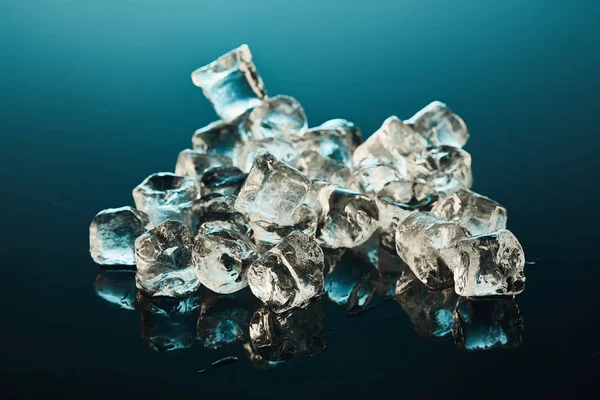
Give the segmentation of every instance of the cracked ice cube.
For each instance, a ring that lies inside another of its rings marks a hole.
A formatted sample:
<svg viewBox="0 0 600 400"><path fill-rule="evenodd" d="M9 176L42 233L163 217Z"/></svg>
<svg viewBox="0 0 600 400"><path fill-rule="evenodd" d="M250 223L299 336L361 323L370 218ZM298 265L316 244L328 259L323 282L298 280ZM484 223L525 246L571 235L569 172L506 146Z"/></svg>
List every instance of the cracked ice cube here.
<svg viewBox="0 0 600 400"><path fill-rule="evenodd" d="M238 144L234 150L234 155L233 162L235 166L246 172L250 171L256 156L260 151L265 150L272 154L279 160L293 167L296 166L297 160L300 154L300 151L293 142L284 137L274 137L261 140Z"/></svg>
<svg viewBox="0 0 600 400"><path fill-rule="evenodd" d="M204 94L211 101L216 112L223 119L229 121L244 113L248 109L261 104L261 100L267 96L262 80L258 74L255 66L252 61L252 55L248 46L245 44L223 55L211 63L196 70L192 74L192 79L195 85L202 88Z"/></svg>
<svg viewBox="0 0 600 400"><path fill-rule="evenodd" d="M461 149L449 146L442 146L438 147L430 147L420 152L410 154L406 159L406 170L409 181L416 181L430 184L440 192L453 192L461 188L470 188L472 184L471 157L469 153Z"/></svg>
<svg viewBox="0 0 600 400"><path fill-rule="evenodd" d="M276 362L285 361L289 362L303 357L321 354L325 348L324 336L325 314L321 301L313 301L306 308L294 309L282 314L273 313L267 307L257 310L251 319L249 328L251 349L251 354L256 361Z"/></svg>
<svg viewBox="0 0 600 400"><path fill-rule="evenodd" d="M222 156L203 153L195 150L186 149L180 152L175 169L175 174L178 176L191 177L195 179L199 191L201 190L200 183L205 173L209 170L216 167L227 167L232 165L231 159Z"/></svg>
<svg viewBox="0 0 600 400"><path fill-rule="evenodd" d="M517 304L512 299L477 299L461 298L458 302L454 311L452 333L456 346L463 351L472 352L489 350L495 348L514 348L520 346L523 329L523 317Z"/></svg>
<svg viewBox="0 0 600 400"><path fill-rule="evenodd" d="M219 120L211 123L208 125L195 131L192 137L193 149L198 152L226 157L233 158L233 152L236 145L241 142L237 129L237 122Z"/></svg>
<svg viewBox="0 0 600 400"><path fill-rule="evenodd" d="M101 270L94 281L94 289L97 295L106 301L110 303L118 305L122 308L128 310L135 310L136 306L136 297L135 272L131 271L113 270Z"/></svg>
<svg viewBox="0 0 600 400"><path fill-rule="evenodd" d="M319 130L324 130L335 131L345 138L350 145L352 152L363 142L362 135L361 131L357 125L352 122L348 121L344 119L333 119L325 122L319 126L312 129Z"/></svg>
<svg viewBox="0 0 600 400"><path fill-rule="evenodd" d="M516 295L523 291L525 279L524 272L525 259L523 249L514 235L509 230L500 230L496 232L463 239L457 242L455 251L445 257L450 267L454 270L455 288L456 292L462 296Z"/></svg>
<svg viewBox="0 0 600 400"><path fill-rule="evenodd" d="M368 194L374 194L380 191L384 185L391 181L406 180L406 173L396 167L396 165L389 163L374 163L376 164L363 165L355 170L349 186L353 190Z"/></svg>
<svg viewBox="0 0 600 400"><path fill-rule="evenodd" d="M189 227L192 225L192 214L191 209L193 200L197 197L197 189L193 178L180 176L170 173L163 172L153 174L148 177L139 185L133 191L133 196L135 203L137 209L147 214L149 218L151 226L156 226L162 222L169 219L178 221Z"/></svg>
<svg viewBox="0 0 600 400"><path fill-rule="evenodd" d="M412 153L424 150L427 146L427 140L421 135L413 130L412 126L405 124L397 116L393 116L386 119L378 130L374 133L362 144L355 149L353 156L353 161L355 165L378 163L395 163Z"/></svg>
<svg viewBox="0 0 600 400"><path fill-rule="evenodd" d="M296 209L302 204L310 185L310 180L302 173L275 158L271 153L264 151L259 151L254 159L254 163L245 183L240 192L235 203L235 208L238 212L247 213L251 220L258 220L285 225L290 225L294 223L293 217Z"/></svg>
<svg viewBox="0 0 600 400"><path fill-rule="evenodd" d="M403 181L393 181L387 183L377 194L376 201L379 211L379 228L382 245L389 249L395 249L395 234L398 224L412 213L419 211L429 211L438 198L434 188L429 185L425 184Z"/></svg>
<svg viewBox="0 0 600 400"><path fill-rule="evenodd" d="M247 217L240 213L235 211L234 206L236 197L232 195L223 195L214 193L203 197L195 201L193 207L194 219L197 225L195 230L196 234L202 234L216 228L232 230L249 237L252 233Z"/></svg>
<svg viewBox="0 0 600 400"><path fill-rule="evenodd" d="M248 238L234 231L215 228L197 236L193 248L193 261L198 279L204 286L217 293L227 294L237 292L248 285L247 274L248 268L256 258L256 252L254 246Z"/></svg>
<svg viewBox="0 0 600 400"><path fill-rule="evenodd" d="M474 236L485 234L506 228L506 209L496 202L484 196L465 189L461 189L453 194L440 199L430 211L435 215L446 220L454 221L466 229Z"/></svg>
<svg viewBox="0 0 600 400"><path fill-rule="evenodd" d="M127 206L122 208L107 209L100 212L95 216L90 226L90 253L94 261L99 264L106 265L131 265L135 264L135 256L134 243L136 238L144 233L149 222L147 214Z"/></svg>
<svg viewBox="0 0 600 400"><path fill-rule="evenodd" d="M248 281L253 294L272 310L278 313L284 312L293 308L307 305L310 299L321 294L323 290L323 281L324 257L323 252L314 239L300 232L295 232L283 238L275 247L268 251L252 264L248 272Z"/></svg>
<svg viewBox="0 0 600 400"><path fill-rule="evenodd" d="M420 281L433 290L439 290L451 287L454 283L452 271L448 265L449 261L447 258L452 258L457 252L456 245L459 240L468 236L468 232L457 224L442 220L428 212L418 212L410 215L399 225L396 231L396 249L398 254Z"/></svg>
<svg viewBox="0 0 600 400"><path fill-rule="evenodd" d="M262 246L266 246L277 243L284 237L295 231L299 231L309 236L314 237L317 229L318 217L317 212L303 203L296 210L294 217L294 225L280 225L276 223L271 223L263 221L250 221L250 227L252 227L254 234L254 240Z"/></svg>
<svg viewBox="0 0 600 400"><path fill-rule="evenodd" d="M418 112L405 123L412 125L416 131L425 137L428 141L437 146L444 145L457 147L461 147L465 145L469 137L469 133L465 123L459 116L455 114L443 103L438 101L434 101Z"/></svg>
<svg viewBox="0 0 600 400"><path fill-rule="evenodd" d="M142 339L148 347L158 352L165 352L192 347L195 342L196 334L196 323L198 316L199 299L196 297L191 297L184 299L175 299L164 297L149 298L139 291L136 297L140 312L141 322Z"/></svg>
<svg viewBox="0 0 600 400"><path fill-rule="evenodd" d="M247 177L247 174L235 167L231 166L219 166L205 170L199 182L201 197L213 193L228 195L236 195L244 184Z"/></svg>
<svg viewBox="0 0 600 400"><path fill-rule="evenodd" d="M188 228L176 221L167 220L136 239L135 243L137 268L136 281L136 286L148 296L185 297L195 292L200 284L194 272L191 255L192 243L192 236Z"/></svg>
<svg viewBox="0 0 600 400"><path fill-rule="evenodd" d="M378 228L379 214L375 201L366 195L348 190L336 188L332 192L326 190L318 194L322 209L323 220L320 224L317 238L325 247L338 248L353 248L367 241Z"/></svg>
<svg viewBox="0 0 600 400"><path fill-rule="evenodd" d="M238 128L241 136L245 141L262 140L269 138L284 136L291 138L301 135L307 130L307 119L304 110L298 101L292 97L279 95L271 98L266 99L260 104L254 107L242 118Z"/></svg>

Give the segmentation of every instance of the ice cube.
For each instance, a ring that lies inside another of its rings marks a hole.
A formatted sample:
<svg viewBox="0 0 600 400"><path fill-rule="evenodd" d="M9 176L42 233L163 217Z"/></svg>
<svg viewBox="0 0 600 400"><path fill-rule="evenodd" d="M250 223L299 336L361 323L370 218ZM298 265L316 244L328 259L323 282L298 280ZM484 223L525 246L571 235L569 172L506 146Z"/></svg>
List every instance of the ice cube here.
<svg viewBox="0 0 600 400"><path fill-rule="evenodd" d="M303 357L321 354L325 348L324 336L325 328L325 314L321 301L313 301L306 308L294 309L282 314L277 314L264 307L255 312L251 319L249 331L251 347L253 358L265 362L278 362L283 361L290 362Z"/></svg>
<svg viewBox="0 0 600 400"><path fill-rule="evenodd" d="M271 98L266 99L260 104L255 106L244 115L241 120L238 129L241 136L245 141L260 140L282 136L292 138L303 134L307 128L307 119L303 109L299 102L292 97L279 95Z"/></svg>
<svg viewBox="0 0 600 400"><path fill-rule="evenodd" d="M246 181L239 194L235 203L235 208L238 212L247 213L252 220L258 220L285 225L290 225L294 223L293 217L296 209L302 204L311 182L306 176L295 169L277 159L267 151L259 151L254 159L254 163Z"/></svg>
<svg viewBox="0 0 600 400"><path fill-rule="evenodd" d="M439 147L430 147L420 152L410 154L406 159L406 171L409 181L416 181L430 184L440 192L453 192L463 188L469 189L472 185L471 157L470 154L463 150L458 148L447 146L441 146Z"/></svg>
<svg viewBox="0 0 600 400"><path fill-rule="evenodd" d="M317 238L323 246L334 248L353 248L367 241L377 229L379 220L379 214L375 201L366 195L348 190L337 188L330 192L327 190L320 193L319 197L323 217L317 233Z"/></svg>
<svg viewBox="0 0 600 400"><path fill-rule="evenodd" d="M397 164L385 163L377 163L364 165L354 170L352 178L349 185L350 189L367 194L373 195L381 190L386 183L393 181L406 180L406 173L403 171L397 168Z"/></svg>
<svg viewBox="0 0 600 400"><path fill-rule="evenodd" d="M299 231L309 236L314 237L317 229L318 217L317 212L303 203L297 208L295 212L293 225L280 225L276 223L271 223L264 221L250 221L250 226L253 230L254 234L254 239L258 244L264 248L277 243L284 237L295 231Z"/></svg>
<svg viewBox="0 0 600 400"><path fill-rule="evenodd" d="M498 230L506 228L506 209L496 202L484 196L465 189L462 189L449 196L442 197L434 206L431 210L432 213L439 217L450 221L454 221L466 229L474 236L490 233Z"/></svg>
<svg viewBox="0 0 600 400"><path fill-rule="evenodd" d="M144 233L149 222L148 216L145 213L127 206L113 209L107 209L100 212L95 216L90 226L90 235L89 239L91 256L96 263L104 265L131 265L135 264L135 254L134 243L136 238Z"/></svg>
<svg viewBox="0 0 600 400"><path fill-rule="evenodd" d="M418 212L410 215L399 225L396 231L396 249L398 254L409 267L419 280L432 290L442 290L450 287L454 284L452 271L449 266L446 257L452 258L457 251L456 246L458 241L468 236L468 232L457 224L442 220L428 212Z"/></svg>
<svg viewBox="0 0 600 400"><path fill-rule="evenodd" d="M351 170L343 164L335 161L330 158L325 157L314 151L305 151L297 158L296 165L298 170L304 173L312 180L327 180L339 187L347 187L352 178Z"/></svg>
<svg viewBox="0 0 600 400"><path fill-rule="evenodd" d="M192 347L195 342L196 334L196 322L198 318L199 299L196 297L191 297L183 299L175 299L163 297L150 298L139 292L137 294L137 301L140 312L141 322L142 339L147 346L158 352L164 352L188 348Z"/></svg>
<svg viewBox="0 0 600 400"><path fill-rule="evenodd" d="M101 270L94 281L94 289L97 295L106 301L110 303L118 305L122 308L128 310L135 310L136 306L136 297L135 272L131 271L117 270Z"/></svg>
<svg viewBox="0 0 600 400"><path fill-rule="evenodd" d="M324 259L323 252L314 239L301 232L295 232L283 238L275 247L268 251L252 264L248 272L248 281L253 294L272 310L278 313L284 312L293 308L307 305L310 299L321 294L323 290L323 279Z"/></svg>
<svg viewBox="0 0 600 400"><path fill-rule="evenodd" d="M237 120L231 121L227 121L219 120L195 131L192 138L193 149L198 152L226 157L233 158L233 152L236 145L242 141L237 130L238 124Z"/></svg>
<svg viewBox="0 0 600 400"><path fill-rule="evenodd" d="M415 131L419 132L424 137L432 144L437 146L446 145L457 147L463 147L470 136L465 123L459 116L455 114L443 103L438 101L434 101L418 112L405 123L412 125Z"/></svg>
<svg viewBox="0 0 600 400"><path fill-rule="evenodd" d="M376 201L379 211L379 229L382 245L389 249L395 249L395 234L398 224L404 220L409 214L419 211L429 211L438 198L434 188L429 185L405 181L390 181L377 193Z"/></svg>
<svg viewBox="0 0 600 400"><path fill-rule="evenodd" d="M324 129L320 127L308 129L301 137L296 139L297 147L306 152L314 152L323 157L330 160L335 163L348 168L353 168L352 157L353 148L352 137L343 133L345 132L331 129Z"/></svg>
<svg viewBox="0 0 600 400"><path fill-rule="evenodd" d="M232 166L232 160L223 156L206 154L195 150L185 149L180 153L176 163L175 172L176 176L183 176L195 178L199 192L200 190L200 182L203 176L206 171L215 167L225 167Z"/></svg>
<svg viewBox="0 0 600 400"><path fill-rule="evenodd" d="M450 253L443 256L454 271L455 289L459 295L465 296L515 295L523 292L525 279L524 272L525 259L523 249L515 236L509 230L500 230L496 232L463 239L457 242L456 249L451 249Z"/></svg>
<svg viewBox="0 0 600 400"><path fill-rule="evenodd" d="M231 230L214 228L197 236L193 248L193 261L197 277L204 286L217 293L227 294L237 292L248 285L246 274L249 266L256 258L256 251L249 238Z"/></svg>
<svg viewBox="0 0 600 400"><path fill-rule="evenodd" d="M324 180L312 180L310 186L304 201L305 204L316 211L319 217L319 220L322 220L323 216L323 209L320 203L327 204L331 194L336 188L337 186L328 181Z"/></svg>
<svg viewBox="0 0 600 400"><path fill-rule="evenodd" d="M300 151L293 142L284 137L275 137L239 144L234 150L234 155L233 162L235 166L246 172L250 171L257 153L263 149L274 155L279 160L295 168L299 155L300 157Z"/></svg>
<svg viewBox="0 0 600 400"><path fill-rule="evenodd" d="M191 209L193 200L197 197L197 189L193 178L178 176L171 173L164 172L152 174L148 177L139 185L133 191L133 196L135 203L137 209L147 214L149 218L151 226L156 226L162 222L169 219L179 221L188 227L192 227L192 214Z"/></svg>
<svg viewBox="0 0 600 400"><path fill-rule="evenodd" d="M207 169L203 174L199 182L201 196L205 196L209 194L214 193L229 195L236 195L244 184L247 177L247 174L235 167L229 166L219 166L213 168Z"/></svg>
<svg viewBox="0 0 600 400"><path fill-rule="evenodd" d="M353 156L353 161L355 165L378 163L395 163L411 153L424 150L427 146L427 140L421 135L413 130L412 126L404 124L398 117L393 116L386 119L378 130L374 133L362 144L355 149Z"/></svg>
<svg viewBox="0 0 600 400"><path fill-rule="evenodd" d="M362 135L361 131L357 125L352 122L348 121L344 119L333 119L325 122L319 126L312 129L319 130L330 130L335 131L347 139L351 146L352 151L362 143L363 143Z"/></svg>
<svg viewBox="0 0 600 400"><path fill-rule="evenodd" d="M200 284L195 274L192 264L191 250L192 246L192 236L188 228L176 221L167 220L136 239L135 243L137 271L136 278L136 286L148 296L185 297L195 292Z"/></svg>
<svg viewBox="0 0 600 400"><path fill-rule="evenodd" d="M260 104L262 99L267 96L262 80L258 74L255 66L252 61L252 55L248 46L245 44L223 55L211 63L196 70L192 74L192 79L195 85L202 88L205 95L212 103L218 115L223 119L229 121L242 114L248 109Z"/></svg>
<svg viewBox="0 0 600 400"><path fill-rule="evenodd" d="M461 298L454 309L452 332L456 346L463 351L472 352L489 350L495 348L514 348L520 346L523 329L523 317L517 304L511 299L477 299Z"/></svg>
<svg viewBox="0 0 600 400"><path fill-rule="evenodd" d="M203 234L212 229L217 228L232 230L246 236L251 236L252 230L249 226L249 222L246 216L234 210L234 205L236 197L232 195L223 195L214 193L205 196L195 201L193 207L194 219L197 225L194 231L197 234Z"/></svg>

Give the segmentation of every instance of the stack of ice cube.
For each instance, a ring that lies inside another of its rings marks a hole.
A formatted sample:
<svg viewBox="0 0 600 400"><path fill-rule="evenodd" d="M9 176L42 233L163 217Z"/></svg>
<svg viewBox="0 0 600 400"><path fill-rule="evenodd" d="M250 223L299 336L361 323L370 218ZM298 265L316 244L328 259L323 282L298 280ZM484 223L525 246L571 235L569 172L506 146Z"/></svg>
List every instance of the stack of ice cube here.
<svg viewBox="0 0 600 400"><path fill-rule="evenodd" d="M233 293L247 287L273 312L281 314L306 305L324 292L324 250L338 251L363 245L379 230L382 245L397 252L417 278L431 290L444 290L453 286L460 296L514 295L524 290L524 253L518 241L506 228L506 208L472 190L471 156L462 148L470 136L464 121L441 102L433 102L406 121L391 115L365 142L357 125L344 119L332 119L310 129L303 107L295 98L284 95L269 97L245 44L192 73L192 82L203 90L220 119L193 133L192 148L183 150L178 156L174 172L153 173L132 191L136 208L127 207L101 211L90 226L90 252L99 264L137 264L136 287L146 296L186 297L203 286L219 294Z"/></svg>

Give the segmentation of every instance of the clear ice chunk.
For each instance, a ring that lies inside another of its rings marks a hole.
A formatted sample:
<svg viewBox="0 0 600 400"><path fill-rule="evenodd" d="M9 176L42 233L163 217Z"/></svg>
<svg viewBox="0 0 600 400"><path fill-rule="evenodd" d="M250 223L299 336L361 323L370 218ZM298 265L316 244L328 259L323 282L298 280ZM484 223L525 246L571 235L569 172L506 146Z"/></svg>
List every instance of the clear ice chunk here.
<svg viewBox="0 0 600 400"><path fill-rule="evenodd" d="M425 137L430 143L436 146L445 145L456 147L461 147L465 145L469 137L469 133L465 123L459 116L455 114L443 103L438 101L434 101L418 112L405 123L413 126L415 130Z"/></svg>
<svg viewBox="0 0 600 400"><path fill-rule="evenodd" d="M446 220L454 221L466 229L474 236L490 233L502 229L506 228L507 214L506 209L496 202L484 196L465 189L460 189L455 193L441 198L430 211L435 215Z"/></svg>
<svg viewBox="0 0 600 400"><path fill-rule="evenodd" d="M436 191L432 186L425 184L403 181L393 181L387 183L377 194L376 201L379 211L379 229L382 245L389 249L395 249L395 235L398 224L404 220L409 214L419 211L429 211L438 198Z"/></svg>
<svg viewBox="0 0 600 400"><path fill-rule="evenodd" d="M472 185L472 181L471 158L470 154L463 150L458 148L447 146L441 146L439 147L430 147L420 152L410 154L406 159L406 172L409 179L406 180L427 183L435 187L438 192L453 192L463 188L469 189Z"/></svg>
<svg viewBox="0 0 600 400"><path fill-rule="evenodd" d="M193 250L193 262L197 276L201 283L209 289L217 293L227 294L236 292L248 286L247 273L249 267L256 258L256 251L249 238L231 230L215 228L198 235L195 239Z"/></svg>
<svg viewBox="0 0 600 400"><path fill-rule="evenodd" d="M216 167L225 167L232 166L232 162L229 158L222 156L203 153L195 150L187 149L180 152L175 169L175 175L180 176L191 177L195 179L200 192L200 182L206 171Z"/></svg>
<svg viewBox="0 0 600 400"><path fill-rule="evenodd" d="M183 297L187 296L198 290L200 284L193 269L191 252L192 246L192 236L188 228L176 221L167 220L136 239L135 243L137 271L136 276L136 286L148 296Z"/></svg>
<svg viewBox="0 0 600 400"><path fill-rule="evenodd" d="M347 139L347 143L350 143L352 152L363 142L362 133L359 127L354 123L344 119L333 119L325 122L319 126L312 129L319 130L327 130L336 132L342 136Z"/></svg>
<svg viewBox="0 0 600 400"><path fill-rule="evenodd" d="M253 294L274 312L281 313L296 307L302 307L307 305L310 299L321 294L323 290L323 283L324 257L323 252L314 239L301 232L295 232L283 238L275 247L273 247L252 264L248 272L248 281Z"/></svg>
<svg viewBox="0 0 600 400"><path fill-rule="evenodd" d="M318 217L317 212L303 203L297 208L295 212L293 225L280 225L276 223L271 223L263 221L250 221L250 226L253 230L254 234L254 240L263 247L278 243L284 237L295 231L299 231L309 236L314 237L316 233L318 221Z"/></svg>
<svg viewBox="0 0 600 400"><path fill-rule="evenodd" d="M342 131L330 129L324 129L320 127L310 129L303 134L301 138L296 139L297 146L305 152L314 152L323 157L330 160L335 163L348 168L353 168L352 156L353 152L353 138L346 134Z"/></svg>
<svg viewBox="0 0 600 400"><path fill-rule="evenodd" d="M192 227L192 214L191 209L193 200L197 197L197 189L193 178L180 176L170 173L163 172L153 174L148 177L139 185L133 191L133 197L137 209L147 214L149 218L151 226L156 226L162 222L169 219L178 221L189 227Z"/></svg>
<svg viewBox="0 0 600 400"><path fill-rule="evenodd" d="M524 290L525 283L524 269L525 259L523 249L515 236L509 230L500 230L493 233L462 239L456 243L456 249L452 249L448 254L443 254L449 265L454 271L455 287L456 292L462 296L517 295Z"/></svg>
<svg viewBox="0 0 600 400"><path fill-rule="evenodd" d="M265 307L257 310L251 319L249 330L252 355L255 360L266 362L291 362L303 357L321 354L325 348L324 336L325 330L325 315L322 303L318 301L313 301L306 308L294 309L282 314L274 313Z"/></svg>
<svg viewBox="0 0 600 400"><path fill-rule="evenodd" d="M233 164L245 172L250 171L254 161L255 156L261 151L265 150L274 155L279 160L295 168L301 150L297 148L296 144L284 137L275 137L266 139L254 141L237 145L234 152Z"/></svg>
<svg viewBox="0 0 600 400"><path fill-rule="evenodd" d="M208 125L195 131L192 138L193 149L197 152L226 157L233 158L234 149L241 140L237 130L238 122L234 121L226 121L220 120L211 123Z"/></svg>
<svg viewBox="0 0 600 400"><path fill-rule="evenodd" d="M243 116L240 122L238 129L241 136L245 141L262 140L269 138L285 136L289 138L293 138L303 134L307 128L307 120L305 112L299 102L294 98L287 96L281 95L266 99L261 104L254 107Z"/></svg>
<svg viewBox="0 0 600 400"><path fill-rule="evenodd" d="M303 201L310 185L310 181L306 176L295 169L277 159L267 151L259 151L254 159L254 163L235 203L235 209L239 212L248 214L251 220L258 220L285 225L292 225L294 221L294 213Z"/></svg>
<svg viewBox="0 0 600 400"><path fill-rule="evenodd" d="M129 310L135 310L136 306L136 297L135 272L131 271L113 270L101 270L94 281L94 290L99 297L108 302L119 306L124 309Z"/></svg>
<svg viewBox="0 0 600 400"><path fill-rule="evenodd" d="M196 324L200 302L197 297L191 297L183 299L175 299L163 297L150 298L144 295L140 292L137 292L137 302L141 318L141 329L143 342L150 348L161 353L181 349L189 348L194 345L196 337Z"/></svg>
<svg viewBox="0 0 600 400"><path fill-rule="evenodd" d="M135 252L134 245L136 238L144 233L149 222L148 216L145 213L127 206L113 209L107 209L100 212L95 216L90 226L90 235L89 240L91 257L96 263L104 265L131 265L135 264Z"/></svg>
<svg viewBox="0 0 600 400"><path fill-rule="evenodd" d="M208 169L203 174L199 182L201 196L205 196L212 193L216 193L226 195L237 195L245 182L248 175L236 167L230 166L220 166Z"/></svg>
<svg viewBox="0 0 600 400"><path fill-rule="evenodd" d="M339 187L347 187L352 177L352 172L348 167L341 163L335 161L330 158L324 157L320 154L314 151L304 151L298 158L296 164L297 168L312 180L327 180Z"/></svg>
<svg viewBox="0 0 600 400"><path fill-rule="evenodd" d="M477 299L461 298L458 302L453 314L452 332L455 344L461 350L469 352L485 351L495 348L515 348L521 345L523 329L523 317L517 304L511 299Z"/></svg>
<svg viewBox="0 0 600 400"><path fill-rule="evenodd" d="M420 134L414 131L411 125L404 124L396 115L388 118L383 122L382 126L360 145L355 150L353 156L353 161L355 165L379 163L395 163L412 153L424 150L427 146L427 140Z"/></svg>
<svg viewBox="0 0 600 400"><path fill-rule="evenodd" d="M324 190L319 195L323 218L317 233L317 238L323 246L333 248L353 248L367 241L378 228L379 214L375 201L366 195L348 190L337 188L332 191Z"/></svg>
<svg viewBox="0 0 600 400"><path fill-rule="evenodd" d="M197 234L202 234L216 228L230 230L234 231L249 237L252 235L252 230L249 226L249 222L246 216L238 212L233 208L236 198L234 195L223 195L215 193L203 197L195 201L193 207L194 219L196 223L194 231Z"/></svg>
<svg viewBox="0 0 600 400"><path fill-rule="evenodd" d="M223 120L229 121L244 113L248 109L261 104L261 100L267 96L263 83L252 60L252 55L248 46L245 44L223 55L211 63L196 70L192 74L193 83L202 89L206 97L211 101L216 112Z"/></svg>
<svg viewBox="0 0 600 400"><path fill-rule="evenodd" d="M398 254L420 281L424 283L431 290L442 290L450 287L454 284L452 271L448 264L446 257L453 258L457 252L456 245L458 241L468 236L468 232L457 224L440 219L428 212L418 212L410 215L398 225L396 232L396 249Z"/></svg>
<svg viewBox="0 0 600 400"><path fill-rule="evenodd" d="M352 178L349 185L350 189L367 194L374 194L380 191L384 185L391 181L406 180L406 173L396 167L397 164L385 163L376 163L372 164L364 165L354 170Z"/></svg>
<svg viewBox="0 0 600 400"><path fill-rule="evenodd" d="M310 186L304 201L305 204L316 211L321 221L323 214L323 208L320 204L328 204L331 193L335 190L337 186L328 181L324 180L312 180Z"/></svg>

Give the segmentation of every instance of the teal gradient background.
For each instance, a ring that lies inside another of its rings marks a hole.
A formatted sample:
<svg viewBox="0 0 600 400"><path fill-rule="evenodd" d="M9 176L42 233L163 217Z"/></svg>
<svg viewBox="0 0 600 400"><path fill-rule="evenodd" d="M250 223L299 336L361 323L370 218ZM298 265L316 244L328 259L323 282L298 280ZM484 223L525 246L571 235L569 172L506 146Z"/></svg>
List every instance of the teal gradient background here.
<svg viewBox="0 0 600 400"><path fill-rule="evenodd" d="M0 161L4 174L1 243L6 327L0 332L4 346L2 367L8 393L26 397L40 392L108 395L120 397L127 390L149 397L185 389L190 397L224 391L253 397L248 385L265 385L275 392L292 388L290 398L305 394L313 398L343 392L358 394L377 393L408 397L461 395L467 390L492 390L491 398L515 394L565 392L577 381L581 388L591 388L587 374L598 370L597 313L598 251L598 161L600 101L600 3L595 1L522 0L518 1L328 1L308 0L268 1L0 0ZM367 136L392 114L407 118L432 100L442 100L466 120L472 136L465 149L472 154L476 191L492 197L508 208L508 227L519 237L529 260L534 260L523 303L527 324L523 347L516 351L464 356L449 347L416 338L405 320L392 323L372 315L353 323L355 334L339 340L324 356L271 372L229 368L213 380L201 380L192 373L215 356L183 352L160 356L147 351L139 341L139 321L131 314L119 313L95 298L90 286L98 270L88 255L88 223L100 209L132 204L131 190L151 172L172 171L179 151L190 146L192 131L217 119L209 103L191 81L189 73L242 43L248 43L269 94L291 94L303 104L311 126L332 118L346 118L358 124Z"/></svg>

